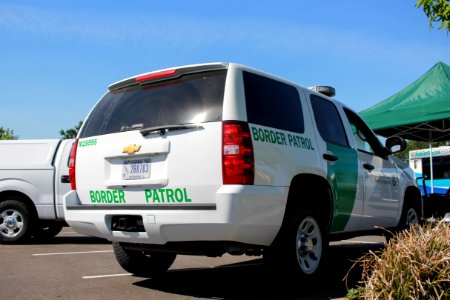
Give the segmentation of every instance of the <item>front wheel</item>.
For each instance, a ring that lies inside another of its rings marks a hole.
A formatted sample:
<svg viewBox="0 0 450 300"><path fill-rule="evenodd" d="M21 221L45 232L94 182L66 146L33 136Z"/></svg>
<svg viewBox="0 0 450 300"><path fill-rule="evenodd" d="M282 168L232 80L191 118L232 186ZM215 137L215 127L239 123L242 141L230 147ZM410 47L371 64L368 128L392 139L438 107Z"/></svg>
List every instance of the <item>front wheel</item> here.
<svg viewBox="0 0 450 300"><path fill-rule="evenodd" d="M177 255L173 253L153 252L149 252L137 250L132 250L125 248L118 242L113 242L113 249L118 262L124 270L137 276L154 278L163 274L168 270L173 263Z"/></svg>
<svg viewBox="0 0 450 300"><path fill-rule="evenodd" d="M308 280L316 279L320 276L328 250L328 240L326 232L326 228L322 220L314 210L306 210L298 215L292 222L290 227L285 234L283 234L279 242L273 245L264 252L264 259L270 266L282 271L289 270L298 275L302 278Z"/></svg>
<svg viewBox="0 0 450 300"><path fill-rule="evenodd" d="M397 231L408 229L412 226L418 224L420 224L421 216L419 204L415 204L418 202L412 201L406 201L406 199L403 208L401 217L399 223L397 227Z"/></svg>

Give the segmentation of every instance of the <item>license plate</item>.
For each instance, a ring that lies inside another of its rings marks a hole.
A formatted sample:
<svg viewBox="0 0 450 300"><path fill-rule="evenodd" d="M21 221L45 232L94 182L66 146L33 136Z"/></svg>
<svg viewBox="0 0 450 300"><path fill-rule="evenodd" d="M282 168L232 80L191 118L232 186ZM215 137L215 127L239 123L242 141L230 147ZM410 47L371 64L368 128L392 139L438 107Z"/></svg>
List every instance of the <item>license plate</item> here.
<svg viewBox="0 0 450 300"><path fill-rule="evenodd" d="M122 179L127 180L142 179L149 178L150 176L150 161L151 160L148 159L144 160L132 160L124 161L122 169Z"/></svg>

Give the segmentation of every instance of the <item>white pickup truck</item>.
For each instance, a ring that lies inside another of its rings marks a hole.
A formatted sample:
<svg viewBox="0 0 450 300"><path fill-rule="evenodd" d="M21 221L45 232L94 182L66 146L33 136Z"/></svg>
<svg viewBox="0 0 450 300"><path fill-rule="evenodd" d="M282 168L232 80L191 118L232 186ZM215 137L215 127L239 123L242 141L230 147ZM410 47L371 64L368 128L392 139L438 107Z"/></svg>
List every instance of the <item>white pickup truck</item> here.
<svg viewBox="0 0 450 300"><path fill-rule="evenodd" d="M23 241L32 237L37 238L52 238L60 232L63 226L67 226L64 220L63 197L70 189L70 185L68 169L68 161L71 148L74 140L70 139L63 140L54 139L50 140L16 140L0 141L0 243L9 243Z"/></svg>

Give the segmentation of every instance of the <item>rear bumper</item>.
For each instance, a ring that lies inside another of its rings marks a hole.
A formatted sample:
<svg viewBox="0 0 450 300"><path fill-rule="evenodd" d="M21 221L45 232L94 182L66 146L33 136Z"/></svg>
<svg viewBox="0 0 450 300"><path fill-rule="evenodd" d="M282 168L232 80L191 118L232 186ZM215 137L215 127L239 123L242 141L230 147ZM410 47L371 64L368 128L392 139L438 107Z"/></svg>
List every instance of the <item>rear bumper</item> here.
<svg viewBox="0 0 450 300"><path fill-rule="evenodd" d="M212 241L229 241L266 246L271 244L277 234L282 222L288 193L288 187L250 186L227 185L219 188L216 194L216 204L207 205L159 206L97 206L81 204L76 191L69 192L64 198L64 212L67 223L76 231L83 234L100 237L113 241L132 243L164 245L168 242ZM142 216L144 231L140 232L111 231L111 221L113 216L124 215Z"/></svg>

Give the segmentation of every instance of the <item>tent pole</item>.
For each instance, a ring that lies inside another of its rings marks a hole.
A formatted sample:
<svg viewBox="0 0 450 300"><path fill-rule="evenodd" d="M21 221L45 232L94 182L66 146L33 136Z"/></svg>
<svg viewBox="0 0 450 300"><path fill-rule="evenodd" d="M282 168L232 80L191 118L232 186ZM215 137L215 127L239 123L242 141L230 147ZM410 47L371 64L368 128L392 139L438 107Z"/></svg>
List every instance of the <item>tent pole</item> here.
<svg viewBox="0 0 450 300"><path fill-rule="evenodd" d="M434 193L433 170L433 161L432 148L432 144L430 141L429 145L430 153L430 179L431 189L431 193Z"/></svg>

